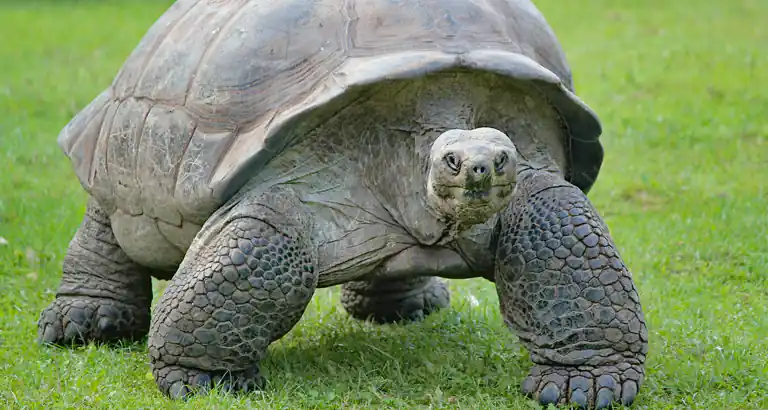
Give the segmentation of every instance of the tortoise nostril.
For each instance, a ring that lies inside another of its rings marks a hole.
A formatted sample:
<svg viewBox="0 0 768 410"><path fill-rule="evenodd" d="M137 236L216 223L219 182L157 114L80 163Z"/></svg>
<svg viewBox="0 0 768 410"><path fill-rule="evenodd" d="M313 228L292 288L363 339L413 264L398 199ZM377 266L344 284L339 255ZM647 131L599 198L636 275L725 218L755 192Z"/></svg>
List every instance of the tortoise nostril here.
<svg viewBox="0 0 768 410"><path fill-rule="evenodd" d="M485 166L481 165L474 165L472 169L475 174L483 175L487 173L487 169Z"/></svg>

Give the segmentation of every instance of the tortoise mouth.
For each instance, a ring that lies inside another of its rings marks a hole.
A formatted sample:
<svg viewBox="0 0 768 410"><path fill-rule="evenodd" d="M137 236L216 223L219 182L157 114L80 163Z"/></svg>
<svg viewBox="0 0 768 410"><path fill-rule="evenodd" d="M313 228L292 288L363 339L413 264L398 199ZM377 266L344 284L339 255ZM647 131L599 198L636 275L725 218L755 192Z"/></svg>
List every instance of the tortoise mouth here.
<svg viewBox="0 0 768 410"><path fill-rule="evenodd" d="M456 186L451 188L457 188L461 190L461 198L475 202L486 202L492 200L494 196L502 197L511 190L514 184L493 184L495 185L473 186Z"/></svg>
<svg viewBox="0 0 768 410"><path fill-rule="evenodd" d="M453 186L438 186L428 198L430 205L443 219L456 222L465 227L482 223L507 206L510 200L515 184L497 184L483 187Z"/></svg>
<svg viewBox="0 0 768 410"><path fill-rule="evenodd" d="M491 191L490 189L465 189L463 192L463 197L471 202L486 202L490 199Z"/></svg>

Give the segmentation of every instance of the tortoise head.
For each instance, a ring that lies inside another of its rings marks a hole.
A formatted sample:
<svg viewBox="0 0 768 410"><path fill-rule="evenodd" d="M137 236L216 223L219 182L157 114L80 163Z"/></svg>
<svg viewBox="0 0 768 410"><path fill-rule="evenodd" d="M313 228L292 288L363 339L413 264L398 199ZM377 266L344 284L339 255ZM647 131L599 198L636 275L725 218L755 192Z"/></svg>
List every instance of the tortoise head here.
<svg viewBox="0 0 768 410"><path fill-rule="evenodd" d="M444 220L454 222L466 227L484 222L509 204L516 182L517 150L509 137L500 131L492 128L478 128L471 130L450 130L440 135L432 145L427 176L427 204Z"/></svg>

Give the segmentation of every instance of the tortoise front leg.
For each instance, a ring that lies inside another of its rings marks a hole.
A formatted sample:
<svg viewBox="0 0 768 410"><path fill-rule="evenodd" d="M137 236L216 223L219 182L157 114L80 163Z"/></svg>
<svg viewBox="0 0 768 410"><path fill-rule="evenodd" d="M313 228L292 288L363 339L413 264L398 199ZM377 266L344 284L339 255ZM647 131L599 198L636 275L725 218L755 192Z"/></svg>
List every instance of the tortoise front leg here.
<svg viewBox="0 0 768 410"><path fill-rule="evenodd" d="M584 407L606 408L616 401L628 405L633 402L643 381L647 344L647 330L638 295L630 273L615 247L603 220L583 192L552 172L527 170L519 175L517 191L509 209L502 215L500 235L497 246L495 279L502 314L507 325L517 332L521 341L528 349L535 365L522 385L523 391L543 404L571 403Z"/></svg>
<svg viewBox="0 0 768 410"><path fill-rule="evenodd" d="M257 217L230 215L222 215L223 226L205 227L188 252L178 271L157 305L152 320L148 344L153 374L161 391L174 398L182 398L202 388L218 385L230 390L245 391L263 388L264 382L259 367L270 343L282 337L298 322L311 298L317 283L317 276L306 239L279 224L271 224Z"/></svg>

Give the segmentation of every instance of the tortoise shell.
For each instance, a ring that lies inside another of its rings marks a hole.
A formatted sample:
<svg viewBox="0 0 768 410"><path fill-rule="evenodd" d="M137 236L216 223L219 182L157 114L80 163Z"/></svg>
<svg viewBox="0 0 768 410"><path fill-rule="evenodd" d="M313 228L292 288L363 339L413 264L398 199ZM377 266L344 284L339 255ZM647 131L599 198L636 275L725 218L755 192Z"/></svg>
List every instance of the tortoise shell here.
<svg viewBox="0 0 768 410"><path fill-rule="evenodd" d="M119 209L130 215L145 215L178 227L185 221L200 224L289 143L286 130L312 121L312 112L365 86L387 80L412 78L443 70L462 68L489 72L534 82L559 112L570 136L566 178L587 193L597 177L604 154L598 138L602 130L597 116L574 93L570 70L556 37L540 12L526 0L178 0L157 20L127 60L109 88L93 100L61 132L57 141L71 160L83 187L109 212Z"/></svg>

